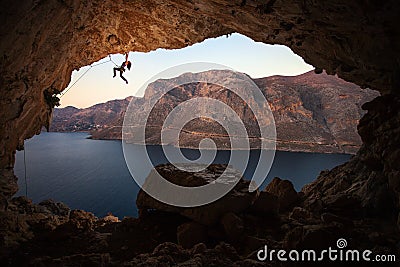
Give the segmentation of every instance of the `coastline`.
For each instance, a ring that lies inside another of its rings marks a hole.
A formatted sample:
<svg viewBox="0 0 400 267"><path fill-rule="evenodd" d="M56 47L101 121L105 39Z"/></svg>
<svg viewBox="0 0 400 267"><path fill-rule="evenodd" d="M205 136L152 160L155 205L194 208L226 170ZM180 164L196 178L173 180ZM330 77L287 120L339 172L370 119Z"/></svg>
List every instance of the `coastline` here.
<svg viewBox="0 0 400 267"><path fill-rule="evenodd" d="M342 148L346 149L341 149L333 144L320 144L314 143L308 146L294 147L294 146L298 145L298 141L289 142L287 141L277 141L275 151L292 152L312 153L331 154L335 154L356 155L357 151L359 150L360 146L352 145L342 145ZM53 131L50 133L87 133L88 135L86 139L96 140L111 141L122 141L122 136L121 138L99 137L95 135L90 131ZM185 144L178 146L174 144L170 144L152 143L151 142L145 145L147 146L170 145L178 148L187 149L198 149L198 146L185 145ZM222 147L218 147L218 150L224 151L227 150L233 150L230 148ZM259 150L261 147L250 147L249 151L250 150ZM247 148L236 148L237 151L243 150L247 150ZM140 145L144 144L132 142L131 144ZM203 148L204 150L208 150L208 148ZM285 143L286 145L281 144Z"/></svg>

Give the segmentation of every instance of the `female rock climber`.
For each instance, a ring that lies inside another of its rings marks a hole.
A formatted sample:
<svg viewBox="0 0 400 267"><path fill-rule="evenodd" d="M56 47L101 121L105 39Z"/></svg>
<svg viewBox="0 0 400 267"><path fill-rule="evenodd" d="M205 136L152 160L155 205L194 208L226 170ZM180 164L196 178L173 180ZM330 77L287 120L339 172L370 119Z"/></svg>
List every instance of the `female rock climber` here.
<svg viewBox="0 0 400 267"><path fill-rule="evenodd" d="M125 71L125 67L127 67L129 71L131 67L131 63L132 62L128 61L128 53L125 54L126 59L125 62L124 61L120 67L114 67L113 72L114 73L113 78L116 77L116 71L118 71L120 72L120 76L126 83L127 85L128 83L128 82L123 76L123 72Z"/></svg>

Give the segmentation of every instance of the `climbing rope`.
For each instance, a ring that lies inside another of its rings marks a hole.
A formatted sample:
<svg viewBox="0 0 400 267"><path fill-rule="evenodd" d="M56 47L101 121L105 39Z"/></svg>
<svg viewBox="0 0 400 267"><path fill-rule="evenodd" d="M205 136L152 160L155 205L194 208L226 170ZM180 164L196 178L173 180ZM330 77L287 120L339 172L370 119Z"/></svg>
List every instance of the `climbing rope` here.
<svg viewBox="0 0 400 267"><path fill-rule="evenodd" d="M24 154L23 158L24 164L24 172L25 188L25 196L28 197L28 191L27 176L26 160L26 152L25 141L23 146L24 150Z"/></svg>
<svg viewBox="0 0 400 267"><path fill-rule="evenodd" d="M118 66L112 59L110 54L109 57L109 58L112 63L116 66L118 67Z"/></svg>
<svg viewBox="0 0 400 267"><path fill-rule="evenodd" d="M85 76L92 68L106 63L111 62L116 66L118 67L118 65L112 60L111 55L109 55L109 59L110 60L106 61L96 64L92 65L92 63L90 66L77 80L62 93L60 94L59 99L61 99L73 86L77 84L79 80Z"/></svg>

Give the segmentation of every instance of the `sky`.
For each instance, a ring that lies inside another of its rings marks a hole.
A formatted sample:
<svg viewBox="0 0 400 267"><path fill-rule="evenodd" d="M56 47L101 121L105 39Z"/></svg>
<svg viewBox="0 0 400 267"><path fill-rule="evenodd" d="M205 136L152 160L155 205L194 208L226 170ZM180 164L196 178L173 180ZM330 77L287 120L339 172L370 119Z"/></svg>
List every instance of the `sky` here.
<svg viewBox="0 0 400 267"><path fill-rule="evenodd" d="M73 72L71 82L67 89L81 76L83 77L61 97L61 107L72 106L83 108L115 99L122 99L128 96L141 96L138 92L140 88L154 76L167 69L184 63L207 62L224 65L237 71L246 73L253 78L258 78L276 75L294 76L312 70L313 66L309 65L299 56L293 53L288 47L281 45L269 45L254 41L247 37L236 33L228 37L224 36L209 39L185 48L172 50L160 49L147 53L137 52L129 52L129 59L132 63L132 70L124 72L124 77L129 81L128 85L120 78L118 72L116 78L112 77L114 64L107 57L93 64L107 62L98 66L94 66L83 76L84 72L88 70L89 66L83 67ZM112 60L119 65L124 61L124 56L119 54L111 55Z"/></svg>

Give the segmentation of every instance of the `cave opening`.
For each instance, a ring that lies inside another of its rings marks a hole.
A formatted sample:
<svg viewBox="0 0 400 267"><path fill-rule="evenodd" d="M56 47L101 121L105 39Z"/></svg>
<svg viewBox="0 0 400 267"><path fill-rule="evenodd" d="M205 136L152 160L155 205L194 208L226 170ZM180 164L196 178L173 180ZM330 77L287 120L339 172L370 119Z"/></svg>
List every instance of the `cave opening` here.
<svg viewBox="0 0 400 267"><path fill-rule="evenodd" d="M129 52L129 59L133 62L132 70L123 72L130 83L127 85L119 78L119 74L112 80L113 67L118 66L126 59L123 54L110 54L92 63L95 67L85 74L90 65L77 67L72 73L70 82L63 91L61 107L72 106L84 108L111 100L125 98L129 96L143 96L144 91L139 89L155 75L172 66L193 62L210 62L220 64L249 75L253 78L260 78L277 75L288 76L296 76L310 71L314 69L313 65L308 64L288 47L284 45L272 45L254 41L250 38L238 33L213 37L187 47L176 49L165 49L161 48L148 52ZM75 85L73 84L84 74L86 75ZM65 93L73 85L73 89Z"/></svg>
<svg viewBox="0 0 400 267"><path fill-rule="evenodd" d="M236 33L229 36L223 36L205 41L183 49L171 50L160 49L149 53L130 53L129 57L133 64L133 69L123 74L131 82L127 85L117 77L112 79L112 68L126 58L121 54L111 55L93 63L93 69L87 66L73 72L70 83L61 99L61 107L55 109L50 131L25 142L25 147L28 157L28 197L33 199L37 203L48 198L64 202L71 207L90 211L101 217L111 212L121 218L125 216L137 216L137 209L133 209L139 188L132 180L124 164L124 159L118 148L120 143L113 141L103 141L109 139L120 139L120 131L114 132L110 129L118 127L123 119L121 116L133 97L143 97L145 92L140 93L140 86L148 81L154 75L171 65L192 61L212 61L229 65L241 72L248 74L260 88L274 110L278 133L278 152L270 173L260 189L264 189L274 176L291 180L298 192L305 185L315 180L320 171L332 168L347 161L357 150L361 143L356 130L357 123L362 114L361 105L375 97L376 93L343 81L335 76L331 77L326 74L314 74L313 67L285 46L258 43L242 35ZM27 188L24 178L25 168L23 161L24 154L20 150L16 157L15 172L19 179L19 190L15 196L25 195ZM253 151L250 156L249 167L244 174L244 178L249 178L257 163L259 153ZM228 152L220 151L213 163L227 164ZM183 150L188 157L198 158L198 150ZM338 109L347 109L347 118L337 117ZM330 95L336 94L336 104L332 105L333 98L323 97L323 94ZM154 160L159 164L169 162L162 156ZM159 149L154 148L153 155L163 153ZM87 140L90 135L99 140ZM231 92L227 92L228 99ZM175 77L162 77L166 79Z"/></svg>

